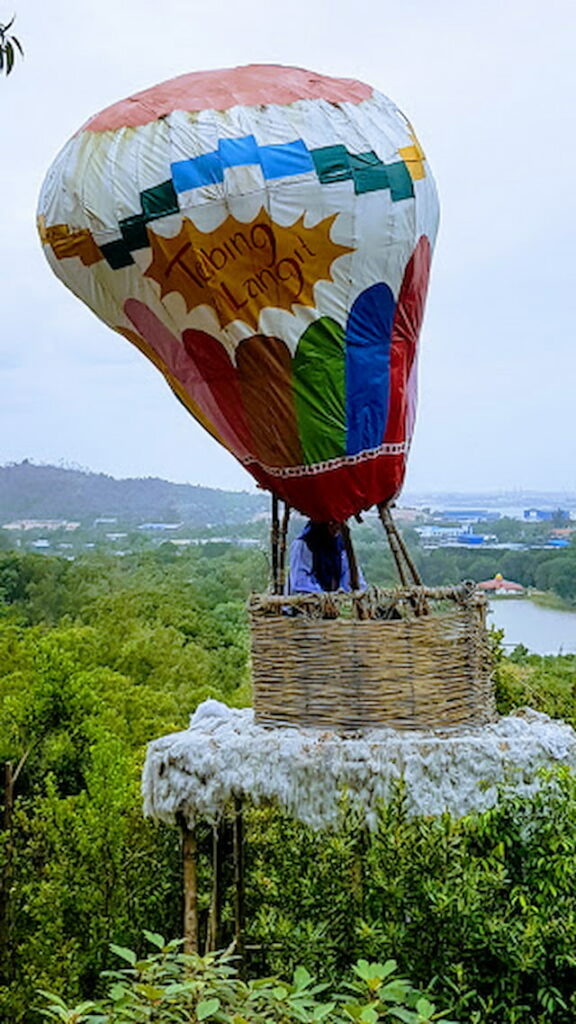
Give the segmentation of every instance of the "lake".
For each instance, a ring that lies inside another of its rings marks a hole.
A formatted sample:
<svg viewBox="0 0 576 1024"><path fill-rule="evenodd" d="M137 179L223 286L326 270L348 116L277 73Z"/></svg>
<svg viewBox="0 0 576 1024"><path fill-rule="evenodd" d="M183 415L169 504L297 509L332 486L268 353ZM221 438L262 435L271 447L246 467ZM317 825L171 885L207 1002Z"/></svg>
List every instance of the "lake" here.
<svg viewBox="0 0 576 1024"><path fill-rule="evenodd" d="M510 598L489 602L488 626L492 625L505 630L504 643L507 650L517 645L522 644L535 654L576 654L576 612L563 611L542 607L527 599Z"/></svg>

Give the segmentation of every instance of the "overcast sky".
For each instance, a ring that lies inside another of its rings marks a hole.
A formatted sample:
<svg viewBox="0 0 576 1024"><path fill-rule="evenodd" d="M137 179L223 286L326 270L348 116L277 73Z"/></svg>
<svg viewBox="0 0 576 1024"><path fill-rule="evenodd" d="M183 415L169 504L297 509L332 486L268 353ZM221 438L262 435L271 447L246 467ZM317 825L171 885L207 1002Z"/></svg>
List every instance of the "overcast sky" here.
<svg viewBox="0 0 576 1024"><path fill-rule="evenodd" d="M116 476L149 476L235 489L252 487L251 477L183 411L157 371L129 344L102 324L52 275L37 240L34 217L40 184L57 151L90 115L132 93L184 72L256 62L300 65L325 74L362 79L391 97L412 120L438 184L442 218L421 345L419 410L407 481L409 490L576 490L576 339L575 206L576 6L572 0L488 0L475 4L454 0L211 0L0 0L0 23L16 13L14 29L27 53L8 79L0 79L1 149L0 279L2 283L0 327L0 461L68 462Z"/></svg>

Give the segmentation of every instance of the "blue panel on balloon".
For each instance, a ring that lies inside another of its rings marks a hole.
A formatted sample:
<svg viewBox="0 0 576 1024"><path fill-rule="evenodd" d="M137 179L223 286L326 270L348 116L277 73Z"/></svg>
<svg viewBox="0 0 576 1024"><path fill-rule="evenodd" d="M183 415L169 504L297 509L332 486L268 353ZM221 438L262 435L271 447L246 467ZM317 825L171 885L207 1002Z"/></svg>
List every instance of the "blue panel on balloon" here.
<svg viewBox="0 0 576 1024"><path fill-rule="evenodd" d="M346 328L346 401L347 423L347 455L353 455L363 451L377 448L383 442L389 405L391 332L395 307L394 297L388 285L380 283L370 287L360 294L352 306Z"/></svg>
<svg viewBox="0 0 576 1024"><path fill-rule="evenodd" d="M224 138L219 140L218 147L219 156L224 167L244 166L258 164L260 161L258 145L254 136L250 135L239 138Z"/></svg>
<svg viewBox="0 0 576 1024"><path fill-rule="evenodd" d="M218 183L222 183L224 178L222 164L218 152L212 152L190 159L172 163L171 167L174 189L178 193L202 186Z"/></svg>
<svg viewBox="0 0 576 1024"><path fill-rule="evenodd" d="M250 135L238 138L227 138L219 140L218 150L185 160L177 161L171 164L174 189L178 193L202 186L224 182L224 168L255 165L260 165L265 179L275 179L308 173L314 170L314 164L308 150L303 141L299 139L292 142L259 146L254 136Z"/></svg>
<svg viewBox="0 0 576 1024"><path fill-rule="evenodd" d="M259 147L260 158L264 175L267 180L303 174L314 170L314 164L307 148L302 140L296 140L289 143L265 145Z"/></svg>

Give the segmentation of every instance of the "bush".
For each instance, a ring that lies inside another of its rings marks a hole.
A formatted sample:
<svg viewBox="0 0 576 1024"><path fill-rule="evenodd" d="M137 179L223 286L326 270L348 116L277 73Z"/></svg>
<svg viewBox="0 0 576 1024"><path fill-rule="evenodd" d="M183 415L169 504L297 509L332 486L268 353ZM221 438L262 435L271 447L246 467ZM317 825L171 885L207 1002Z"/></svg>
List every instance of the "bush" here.
<svg viewBox="0 0 576 1024"><path fill-rule="evenodd" d="M202 956L180 953L181 942L165 942L162 936L146 931L145 936L157 951L140 960L132 949L111 947L129 966L120 970L104 972L109 982L107 995L100 1002L86 1002L70 1008L60 997L46 992L42 993L48 1004L41 1014L47 1019L67 1024L142 1024L153 1020L159 1024L212 1021L222 1024L318 1024L322 1021L332 1024L374 1024L399 1020L407 1024L458 1024L444 1018L429 999L398 974L394 959L382 964L361 960L352 968L352 979L344 982L345 994L326 995L327 984L317 984L305 968L297 967L290 982L272 978L242 981L227 952Z"/></svg>

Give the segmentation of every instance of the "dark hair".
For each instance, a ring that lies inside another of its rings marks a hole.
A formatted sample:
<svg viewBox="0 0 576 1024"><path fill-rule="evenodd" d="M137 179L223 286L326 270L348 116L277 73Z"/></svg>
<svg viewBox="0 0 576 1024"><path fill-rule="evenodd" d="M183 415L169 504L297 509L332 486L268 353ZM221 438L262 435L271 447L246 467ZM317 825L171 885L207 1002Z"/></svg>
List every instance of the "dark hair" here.
<svg viewBox="0 0 576 1024"><path fill-rule="evenodd" d="M340 586L342 574L342 558L344 547L342 538L339 534L335 536L329 531L327 523L310 521L305 528L301 536L307 545L312 554L314 576L324 591L336 591Z"/></svg>

